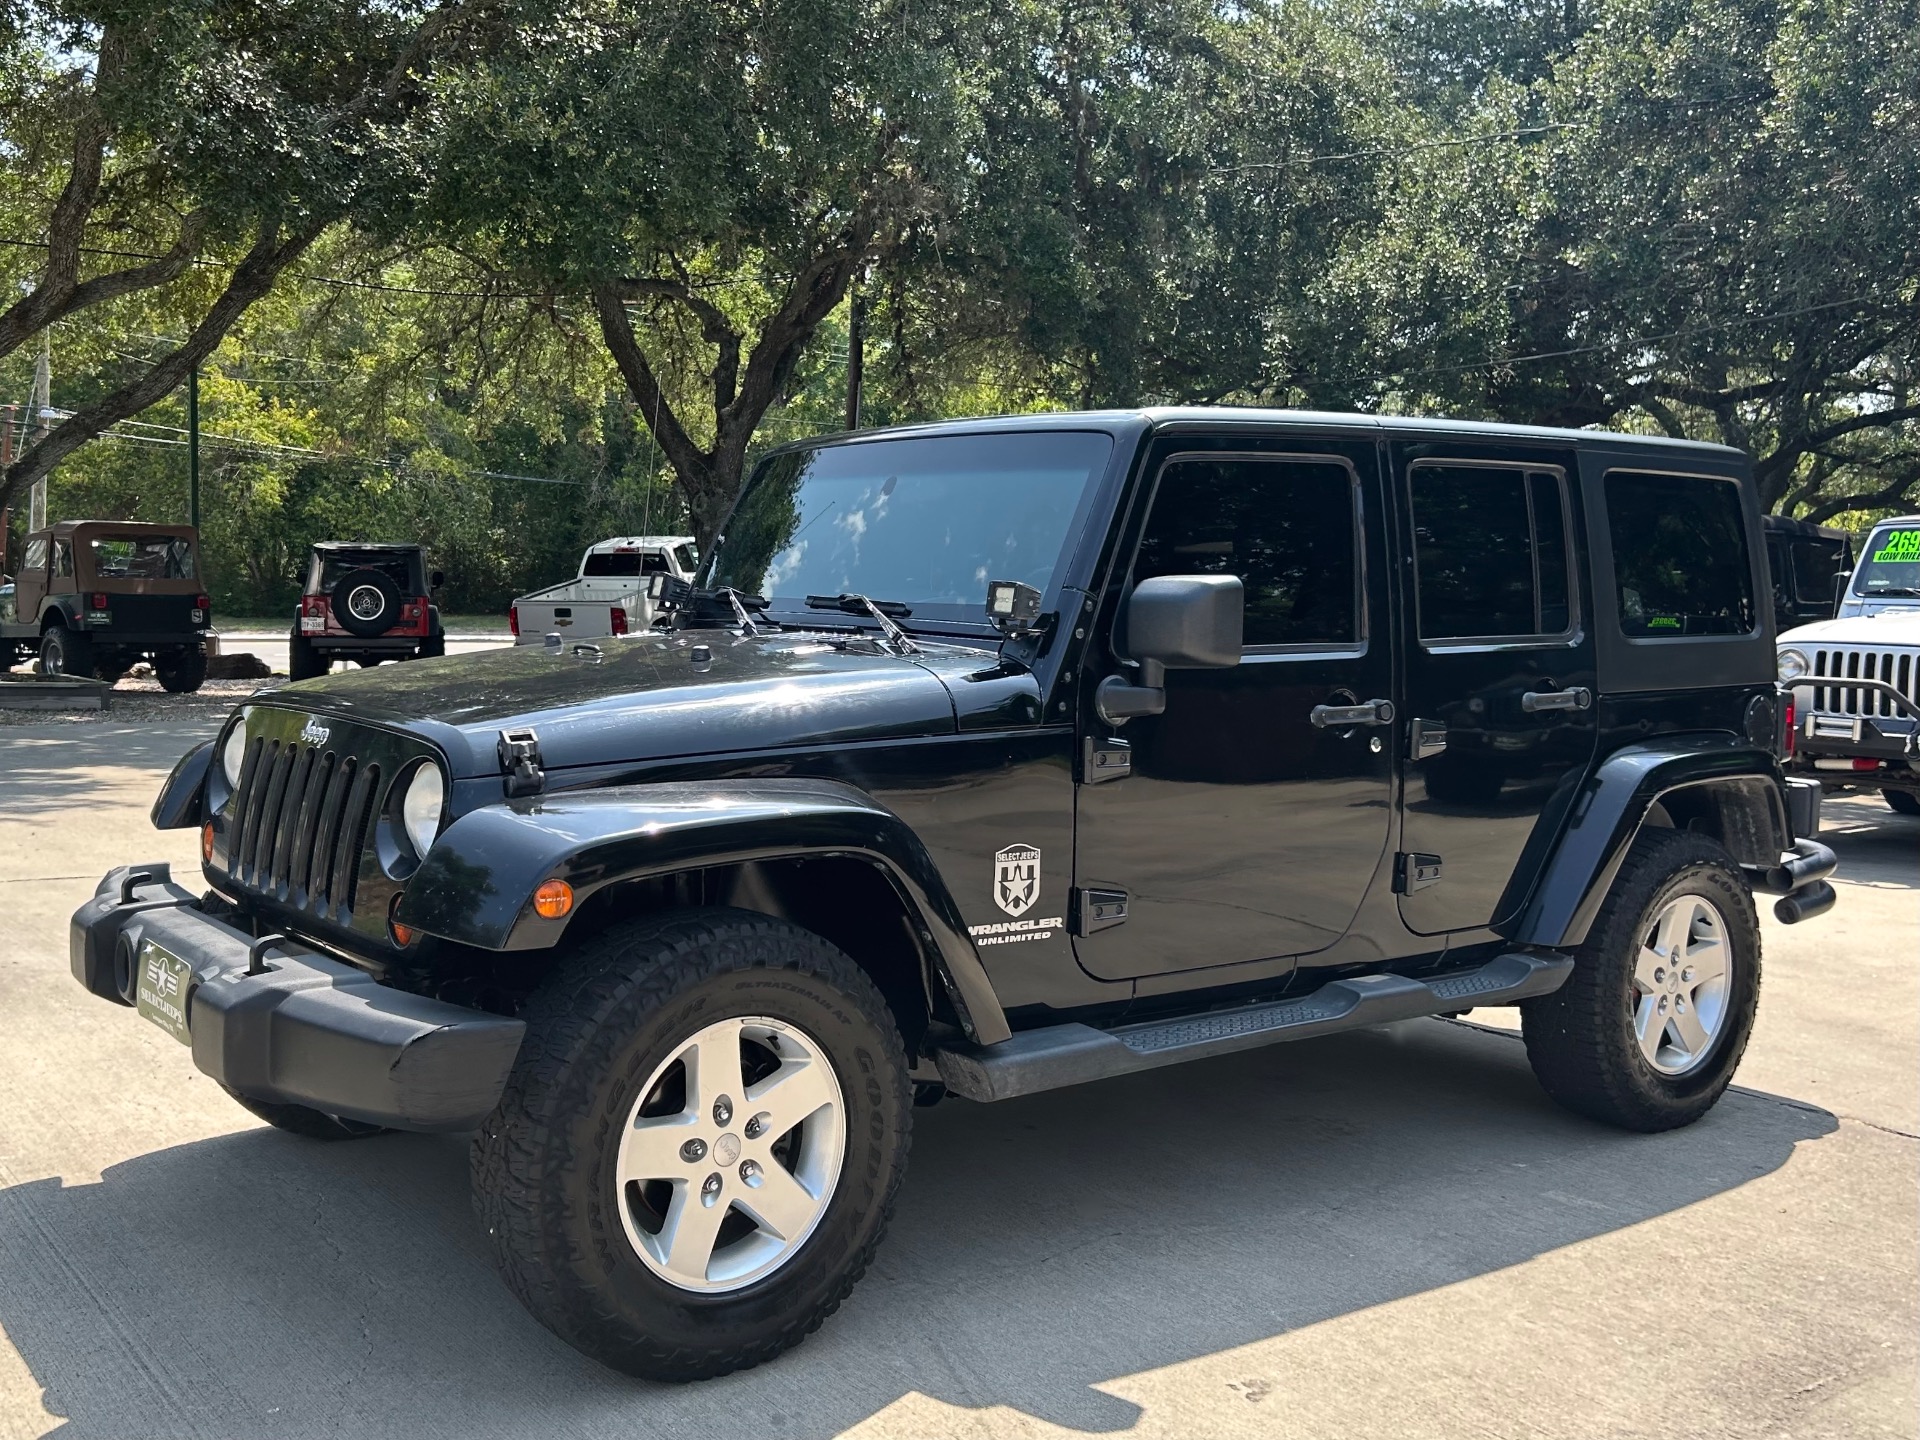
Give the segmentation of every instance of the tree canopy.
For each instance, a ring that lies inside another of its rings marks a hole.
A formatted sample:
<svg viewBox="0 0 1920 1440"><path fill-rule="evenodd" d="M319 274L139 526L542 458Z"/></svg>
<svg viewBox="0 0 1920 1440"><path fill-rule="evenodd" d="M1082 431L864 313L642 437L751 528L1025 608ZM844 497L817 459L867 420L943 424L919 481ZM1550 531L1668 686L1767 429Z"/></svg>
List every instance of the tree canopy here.
<svg viewBox="0 0 1920 1440"><path fill-rule="evenodd" d="M1005 410L1182 401L1301 404L1650 430L1748 447L1770 507L1855 524L1920 494L1920 180L1920 0L1020 0L987 8L940 0L414 0L372 7L330 1L0 4L0 402L25 401L42 339L54 355L54 421L0 477L0 500L51 470L55 511L175 519L185 514L182 381L201 369L209 552L222 608L279 608L310 539L425 537L453 578L452 608L496 608L604 533L644 528L713 535L754 455L771 444L845 426L852 371L863 424Z"/></svg>

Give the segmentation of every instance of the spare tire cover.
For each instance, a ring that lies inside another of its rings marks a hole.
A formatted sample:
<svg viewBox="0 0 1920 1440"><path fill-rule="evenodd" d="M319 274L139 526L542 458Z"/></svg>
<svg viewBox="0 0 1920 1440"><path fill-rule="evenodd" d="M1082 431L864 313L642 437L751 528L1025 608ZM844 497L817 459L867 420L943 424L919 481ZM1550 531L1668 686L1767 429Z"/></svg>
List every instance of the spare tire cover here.
<svg viewBox="0 0 1920 1440"><path fill-rule="evenodd" d="M383 635L399 621L401 602L398 586L383 572L369 566L347 572L336 584L331 593L331 608L338 623L350 633L365 638Z"/></svg>

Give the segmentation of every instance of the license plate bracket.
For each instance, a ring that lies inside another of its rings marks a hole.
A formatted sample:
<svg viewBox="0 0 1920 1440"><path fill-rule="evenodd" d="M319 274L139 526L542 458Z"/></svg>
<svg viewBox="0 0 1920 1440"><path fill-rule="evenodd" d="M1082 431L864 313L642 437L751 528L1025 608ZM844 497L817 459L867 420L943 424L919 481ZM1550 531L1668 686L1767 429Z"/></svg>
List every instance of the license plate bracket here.
<svg viewBox="0 0 1920 1440"><path fill-rule="evenodd" d="M183 1044L191 1044L188 1017L192 971L192 965L150 940L144 940L137 954L136 1008L138 1013Z"/></svg>

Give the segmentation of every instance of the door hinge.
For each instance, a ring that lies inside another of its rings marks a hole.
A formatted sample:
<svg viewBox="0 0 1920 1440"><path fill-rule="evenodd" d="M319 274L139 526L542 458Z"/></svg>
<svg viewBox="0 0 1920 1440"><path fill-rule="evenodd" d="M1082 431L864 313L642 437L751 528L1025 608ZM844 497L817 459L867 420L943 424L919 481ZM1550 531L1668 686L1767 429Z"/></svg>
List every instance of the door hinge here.
<svg viewBox="0 0 1920 1440"><path fill-rule="evenodd" d="M513 798L537 794L544 788L543 762L537 733L531 728L499 731L497 753L503 776L503 789L506 797Z"/></svg>
<svg viewBox="0 0 1920 1440"><path fill-rule="evenodd" d="M1131 771L1131 747L1129 742L1113 738L1099 739L1090 736L1085 739L1083 747L1082 782L1089 784L1096 784L1127 777Z"/></svg>
<svg viewBox="0 0 1920 1440"><path fill-rule="evenodd" d="M1076 888L1072 893L1070 932L1077 936L1086 936L1124 923L1128 914L1128 893L1121 890L1097 888Z"/></svg>
<svg viewBox="0 0 1920 1440"><path fill-rule="evenodd" d="M1401 852L1396 854L1394 889L1399 894L1412 894L1440 882L1442 878L1442 859L1439 855Z"/></svg>

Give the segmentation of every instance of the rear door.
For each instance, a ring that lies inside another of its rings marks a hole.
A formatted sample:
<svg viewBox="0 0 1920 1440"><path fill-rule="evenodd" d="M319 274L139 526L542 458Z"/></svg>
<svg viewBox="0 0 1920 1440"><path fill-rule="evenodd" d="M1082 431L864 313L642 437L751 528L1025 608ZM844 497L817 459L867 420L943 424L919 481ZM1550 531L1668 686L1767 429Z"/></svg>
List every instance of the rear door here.
<svg viewBox="0 0 1920 1440"><path fill-rule="evenodd" d="M1573 452L1503 445L1399 445L1394 446L1395 474L1409 541L1405 700L1409 723L1403 787L1403 836L1396 877L1401 919L1412 931L1427 935L1494 925L1526 898L1507 890L1529 839L1550 808L1564 804L1596 747L1595 659L1573 539L1581 523Z"/></svg>

